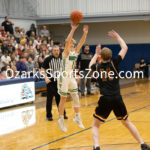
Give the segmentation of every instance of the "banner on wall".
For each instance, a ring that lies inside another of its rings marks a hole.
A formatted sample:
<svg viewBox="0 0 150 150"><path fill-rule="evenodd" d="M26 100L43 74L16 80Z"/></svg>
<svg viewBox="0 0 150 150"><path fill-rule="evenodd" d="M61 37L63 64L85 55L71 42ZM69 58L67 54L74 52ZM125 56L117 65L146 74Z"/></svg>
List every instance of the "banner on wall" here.
<svg viewBox="0 0 150 150"><path fill-rule="evenodd" d="M0 108L8 107L10 106L26 103L31 102L35 100L35 88L34 81L30 82L18 83L5 85L1 85L0 88Z"/></svg>

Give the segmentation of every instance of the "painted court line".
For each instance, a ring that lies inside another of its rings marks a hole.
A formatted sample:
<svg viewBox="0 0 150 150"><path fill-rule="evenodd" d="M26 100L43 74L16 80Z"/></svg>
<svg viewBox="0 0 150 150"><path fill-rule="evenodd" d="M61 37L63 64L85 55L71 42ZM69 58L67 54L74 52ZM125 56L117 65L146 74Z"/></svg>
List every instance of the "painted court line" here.
<svg viewBox="0 0 150 150"><path fill-rule="evenodd" d="M88 130L92 128L90 127L88 128L87 128L83 130L79 131L69 135L55 140L41 145L34 148L31 150L35 150L43 147L48 145L62 140L70 137L74 135L76 135L83 132ZM142 107L129 112L129 114L135 112L146 108L150 106L150 105L149 105ZM113 118L105 122L106 123L116 119L117 118Z"/></svg>
<svg viewBox="0 0 150 150"><path fill-rule="evenodd" d="M115 144L103 144L100 146L108 146L113 145L111 146L122 145L138 145L138 143L117 143ZM67 149L71 149L84 148L90 148L94 146L92 145L86 145L82 146L70 147L66 147L60 149L63 150L64 148L64 150ZM57 148L53 149L47 149L50 150L61 150L59 149L61 148ZM150 143L150 142L146 142L146 143Z"/></svg>

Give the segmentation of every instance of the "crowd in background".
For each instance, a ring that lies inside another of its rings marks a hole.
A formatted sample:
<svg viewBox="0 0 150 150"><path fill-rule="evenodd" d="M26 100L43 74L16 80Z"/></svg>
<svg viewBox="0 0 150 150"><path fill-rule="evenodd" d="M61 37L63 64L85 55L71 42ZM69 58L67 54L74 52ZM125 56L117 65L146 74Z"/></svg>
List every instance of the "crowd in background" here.
<svg viewBox="0 0 150 150"><path fill-rule="evenodd" d="M43 26L41 30L37 34L37 30L34 24L33 25L32 23L30 28L27 32L22 28L17 26L6 16L4 21L2 22L0 30L0 80L7 79L6 72L6 70L10 69L13 71L7 71L7 75L12 78L16 76L16 71L17 71L21 72L17 75L20 76L23 71L28 73L31 72L35 71L35 72L39 71L42 65L43 60L48 56L51 55L52 48L54 44L54 42L49 31L46 26ZM84 52L80 54L77 62L77 66L79 69L79 60L80 62L80 69L83 70L85 66L87 69L88 65L88 64L92 57L92 55L89 50L89 46L87 44L84 49ZM140 65L138 69L142 70L145 74L146 76L150 77L150 61L147 65L142 58ZM57 42L57 45L59 45L62 53L64 48L63 44ZM89 53L89 57L85 56L84 53ZM81 87L82 92L84 93L84 87ZM87 86L88 88L89 84L87 81ZM85 81L81 81L82 83ZM84 64L83 62L84 59ZM31 73L30 76L32 75Z"/></svg>
<svg viewBox="0 0 150 150"><path fill-rule="evenodd" d="M21 72L26 71L24 72L38 71L41 67L43 61L45 57L49 56L51 53L52 48L54 44L54 42L51 38L50 32L48 31L46 26L43 26L43 30L42 28L38 34L37 35L37 30L34 24L32 24L30 28L26 33L24 29L17 26L6 17L5 18L4 22L2 22L0 30L0 80L7 79L6 73L6 69L10 69L14 71L12 74L12 71L8 72L7 73L12 79L15 75L16 71L20 71L19 76L21 75ZM61 49L62 49L62 44L58 43L56 44L59 44Z"/></svg>

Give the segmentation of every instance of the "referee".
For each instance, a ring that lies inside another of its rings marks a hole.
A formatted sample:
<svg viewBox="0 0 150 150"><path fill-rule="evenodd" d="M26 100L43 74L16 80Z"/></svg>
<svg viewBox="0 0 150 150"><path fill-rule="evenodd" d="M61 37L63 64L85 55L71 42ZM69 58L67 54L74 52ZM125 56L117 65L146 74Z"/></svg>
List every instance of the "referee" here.
<svg viewBox="0 0 150 150"><path fill-rule="evenodd" d="M52 111L52 101L54 96L55 96L55 100L56 100L57 107L59 106L60 98L60 96L57 91L58 90L57 87L57 80L54 75L54 74L56 71L60 71L61 63L60 49L59 46L55 46L57 45L53 46L52 51L52 55L49 56L45 58L44 63L43 61L42 67L41 69L43 74L45 78L45 81L47 85L47 94L46 111L46 116L48 121L52 121L53 120ZM64 119L68 119L68 116L67 118L66 113L64 110Z"/></svg>

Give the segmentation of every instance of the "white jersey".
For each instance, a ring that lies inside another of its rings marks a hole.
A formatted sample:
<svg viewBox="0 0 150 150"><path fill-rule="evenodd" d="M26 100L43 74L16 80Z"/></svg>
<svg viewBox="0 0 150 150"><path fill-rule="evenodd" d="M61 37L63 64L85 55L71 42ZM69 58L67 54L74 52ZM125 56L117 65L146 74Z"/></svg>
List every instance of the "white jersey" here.
<svg viewBox="0 0 150 150"><path fill-rule="evenodd" d="M68 73L73 71L75 66L76 60L78 55L79 54L74 51L70 51L67 58L64 59L63 57L62 62L62 67L61 71L63 72L64 71Z"/></svg>
<svg viewBox="0 0 150 150"><path fill-rule="evenodd" d="M58 83L57 81L58 87L58 93L63 96L67 96L67 93L78 93L78 88L76 80L73 76L73 72L75 65L76 60L78 55L79 54L74 51L70 51L67 58L63 58L62 60L62 64L61 68L62 74L61 74L59 79L58 77Z"/></svg>

